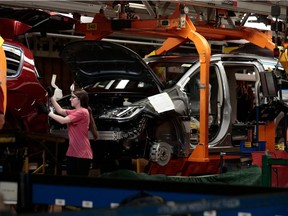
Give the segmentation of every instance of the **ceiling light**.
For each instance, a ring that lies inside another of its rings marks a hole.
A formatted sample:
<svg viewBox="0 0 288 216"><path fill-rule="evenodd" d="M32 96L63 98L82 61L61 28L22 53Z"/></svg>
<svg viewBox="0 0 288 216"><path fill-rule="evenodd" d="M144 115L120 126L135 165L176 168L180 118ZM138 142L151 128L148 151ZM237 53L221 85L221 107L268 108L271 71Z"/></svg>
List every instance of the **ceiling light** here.
<svg viewBox="0 0 288 216"><path fill-rule="evenodd" d="M141 9L147 10L146 6L144 4L134 3L129 3L129 6L130 8Z"/></svg>

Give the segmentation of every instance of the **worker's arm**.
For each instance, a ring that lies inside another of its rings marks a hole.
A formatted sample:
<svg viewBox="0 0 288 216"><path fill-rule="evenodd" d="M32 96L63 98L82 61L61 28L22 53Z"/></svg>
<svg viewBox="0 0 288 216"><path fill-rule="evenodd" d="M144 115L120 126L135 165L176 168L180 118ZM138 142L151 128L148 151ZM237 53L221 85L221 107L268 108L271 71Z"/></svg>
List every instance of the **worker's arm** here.
<svg viewBox="0 0 288 216"><path fill-rule="evenodd" d="M61 124L66 124L71 122L71 119L67 116L64 117L59 115L55 114L51 111L48 115L48 116Z"/></svg>
<svg viewBox="0 0 288 216"><path fill-rule="evenodd" d="M57 113L63 116L67 116L66 109L63 109L58 103L54 97L51 97L50 100L54 107ZM57 121L56 118L55 120ZM61 123L60 121L59 123Z"/></svg>

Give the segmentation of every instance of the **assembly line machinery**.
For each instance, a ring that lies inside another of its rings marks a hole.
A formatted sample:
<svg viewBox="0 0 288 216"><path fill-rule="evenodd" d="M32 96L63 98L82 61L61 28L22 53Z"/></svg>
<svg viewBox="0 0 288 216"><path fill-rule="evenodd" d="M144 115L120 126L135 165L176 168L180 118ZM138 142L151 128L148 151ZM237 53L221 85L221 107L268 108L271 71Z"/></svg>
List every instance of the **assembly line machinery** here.
<svg viewBox="0 0 288 216"><path fill-rule="evenodd" d="M242 27L236 27L233 29L228 29L220 27L211 26L207 24L195 26L185 12L184 6L179 3L173 14L168 17L151 20L125 19L108 20L102 12L96 14L92 22L88 23L76 24L74 32L85 35L84 40L99 40L113 33L118 32L127 34L151 36L166 38L161 47L148 55L159 55L167 52L189 41L193 42L199 55L200 67L200 84L201 82L200 95L200 134L199 143L185 162L183 173L193 173L192 168L195 164L204 164L215 163L215 157L209 154L208 143L208 128L209 80L209 68L211 52L208 40L235 40L244 39L262 48L266 48L273 52L275 48L275 44L269 36L257 29ZM259 126L259 140L265 142L267 150L275 151L275 123L272 121L265 125ZM219 160L219 155L216 160ZM179 160L179 163L184 162ZM207 167L205 164L203 167Z"/></svg>
<svg viewBox="0 0 288 216"><path fill-rule="evenodd" d="M31 174L24 172L17 176L1 176L0 189L5 194L4 201L8 204L16 204L19 212L31 212L34 207L40 205L51 206L55 205L62 206L72 205L83 209L77 214L82 214L121 215L133 214L142 215L165 215L170 214L177 215L184 214L203 215L203 213L213 213L219 215L238 215L243 212L251 215L262 214L287 215L288 191L284 188L238 186L218 184L177 182L172 178L167 181L119 178L75 177L67 176ZM92 23L76 25L75 33L85 33L85 39L94 40L99 40L116 31L140 35L159 36L167 38L162 47L154 51L153 54L161 54L181 45L189 40L194 43L199 55L200 65L200 80L202 88L200 90L200 129L201 133L199 143L190 156L186 159L184 168L188 174L191 168L196 163L207 164L216 159L209 156L208 141L208 119L209 77L210 47L207 39L219 39L226 40L245 39L263 48L267 48L272 51L276 48L271 38L258 30L241 27L237 29L211 28L207 26L200 26L196 28L183 11L180 3L170 18L152 20L120 20L109 21L102 13L96 14ZM275 151L274 123L272 122L267 125L261 126L259 131L261 140L265 141L267 150ZM141 198L149 196L160 202L152 202L142 206L124 205L123 201L137 196ZM265 166L274 164L287 165L287 160L273 160L264 157ZM285 68L285 57L281 56L281 60ZM112 205L120 207L111 209ZM7 102L4 96L3 105ZM217 159L220 160L220 154Z"/></svg>

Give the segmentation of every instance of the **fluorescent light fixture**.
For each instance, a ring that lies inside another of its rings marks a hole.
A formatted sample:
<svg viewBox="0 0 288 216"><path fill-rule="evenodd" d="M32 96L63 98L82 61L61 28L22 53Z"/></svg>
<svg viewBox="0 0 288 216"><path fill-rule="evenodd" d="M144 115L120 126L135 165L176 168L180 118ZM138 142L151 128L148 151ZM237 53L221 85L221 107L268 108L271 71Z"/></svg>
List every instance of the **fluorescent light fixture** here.
<svg viewBox="0 0 288 216"><path fill-rule="evenodd" d="M129 6L130 8L141 9L147 10L146 6L144 4L134 3L129 3Z"/></svg>
<svg viewBox="0 0 288 216"><path fill-rule="evenodd" d="M118 85L117 85L115 89L124 89L128 83L130 81L128 80L121 80Z"/></svg>
<svg viewBox="0 0 288 216"><path fill-rule="evenodd" d="M92 22L94 18L90 16L81 16L80 18L80 22L83 23L92 23ZM73 18L73 14L69 13L58 13L64 16L66 16L72 18Z"/></svg>
<svg viewBox="0 0 288 216"><path fill-rule="evenodd" d="M189 67L187 68L191 67L192 64L189 64L185 63L180 66L182 67Z"/></svg>
<svg viewBox="0 0 288 216"><path fill-rule="evenodd" d="M116 80L112 80L105 86L106 87L104 88L109 90L112 85L115 81Z"/></svg>
<svg viewBox="0 0 288 216"><path fill-rule="evenodd" d="M271 30L271 26L269 25L265 25L265 24L261 22L262 23L258 22L260 23L257 22L257 17L255 16L250 16L244 25L246 27L256 28L262 30Z"/></svg>

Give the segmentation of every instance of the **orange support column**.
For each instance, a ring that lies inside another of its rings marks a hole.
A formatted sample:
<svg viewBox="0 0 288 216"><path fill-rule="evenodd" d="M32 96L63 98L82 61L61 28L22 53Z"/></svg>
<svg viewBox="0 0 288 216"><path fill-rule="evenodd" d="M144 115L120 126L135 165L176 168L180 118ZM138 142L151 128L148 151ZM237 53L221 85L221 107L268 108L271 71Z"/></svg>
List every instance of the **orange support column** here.
<svg viewBox="0 0 288 216"><path fill-rule="evenodd" d="M271 151L275 151L275 123L273 120L266 125L259 125L259 141L265 141L266 143L266 150Z"/></svg>
<svg viewBox="0 0 288 216"><path fill-rule="evenodd" d="M7 94L6 77L7 73L6 56L2 45L4 42L4 41L2 37L0 37L0 128L1 130L4 125L5 121L5 117L7 102Z"/></svg>

